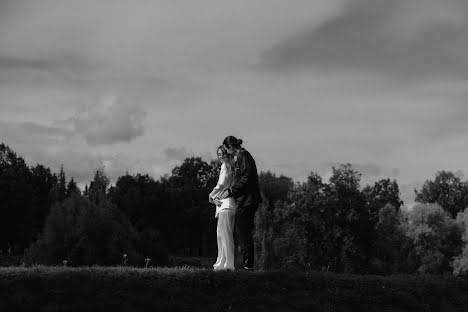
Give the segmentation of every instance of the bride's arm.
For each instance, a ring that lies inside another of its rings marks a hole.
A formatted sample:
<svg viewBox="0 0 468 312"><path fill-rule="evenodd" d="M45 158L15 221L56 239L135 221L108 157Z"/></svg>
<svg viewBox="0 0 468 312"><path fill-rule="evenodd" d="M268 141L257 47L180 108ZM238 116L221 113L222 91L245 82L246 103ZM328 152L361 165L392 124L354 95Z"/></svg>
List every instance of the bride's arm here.
<svg viewBox="0 0 468 312"><path fill-rule="evenodd" d="M219 195L226 189L226 185L227 169L225 164L222 164L218 180L217 184L213 189L209 196L209 197L214 199Z"/></svg>

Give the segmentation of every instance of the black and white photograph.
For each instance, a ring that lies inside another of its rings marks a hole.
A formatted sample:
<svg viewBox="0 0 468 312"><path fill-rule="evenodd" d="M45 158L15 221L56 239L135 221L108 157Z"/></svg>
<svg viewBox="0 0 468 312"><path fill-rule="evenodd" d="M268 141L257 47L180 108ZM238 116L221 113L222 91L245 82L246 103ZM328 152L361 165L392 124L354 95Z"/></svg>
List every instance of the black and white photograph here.
<svg viewBox="0 0 468 312"><path fill-rule="evenodd" d="M362 311L389 312L426 311L468 312L468 0L0 0L0 311Z"/></svg>

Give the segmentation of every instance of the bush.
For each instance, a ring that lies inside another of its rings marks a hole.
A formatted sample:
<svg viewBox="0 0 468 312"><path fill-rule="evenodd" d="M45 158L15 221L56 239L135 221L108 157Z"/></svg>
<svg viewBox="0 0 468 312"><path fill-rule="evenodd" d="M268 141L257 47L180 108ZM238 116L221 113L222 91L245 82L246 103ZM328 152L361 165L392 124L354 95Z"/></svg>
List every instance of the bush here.
<svg viewBox="0 0 468 312"><path fill-rule="evenodd" d="M255 259L254 263L257 269L264 270L268 269L272 267L274 262L272 250L273 250L273 231L271 223L273 214L268 207L268 205L264 200L257 211L255 217L254 243L255 249Z"/></svg>
<svg viewBox="0 0 468 312"><path fill-rule="evenodd" d="M456 221L458 225L459 225L463 232L463 249L461 253L454 260L452 264L453 270L454 275L467 277L468 273L468 208L463 211L458 213Z"/></svg>
<svg viewBox="0 0 468 312"><path fill-rule="evenodd" d="M30 265L34 263L52 265L61 264L63 260L67 260L70 265L90 265L94 264L109 265L122 264L122 254L128 254L128 264L142 264L142 257L135 249L138 239L138 235L127 219L120 214L111 203L106 200L101 200L98 205L78 194L74 194L73 196L53 206L45 224L44 230L37 241L25 252L25 262Z"/></svg>
<svg viewBox="0 0 468 312"><path fill-rule="evenodd" d="M374 242L371 263L371 272L373 273L385 275L399 273L405 273L414 269L408 262L408 246L412 246L408 237L406 237L403 225L405 224L401 211L390 204L386 204L378 213L378 220L376 226L376 238Z"/></svg>
<svg viewBox="0 0 468 312"><path fill-rule="evenodd" d="M254 240L256 249L255 258L256 268L263 270L279 269L298 270L302 270L307 268L306 253L306 243L302 227L299 223L299 219L294 205L290 205L282 201L278 201L272 211L268 206L268 202L266 200L259 208L256 214Z"/></svg>

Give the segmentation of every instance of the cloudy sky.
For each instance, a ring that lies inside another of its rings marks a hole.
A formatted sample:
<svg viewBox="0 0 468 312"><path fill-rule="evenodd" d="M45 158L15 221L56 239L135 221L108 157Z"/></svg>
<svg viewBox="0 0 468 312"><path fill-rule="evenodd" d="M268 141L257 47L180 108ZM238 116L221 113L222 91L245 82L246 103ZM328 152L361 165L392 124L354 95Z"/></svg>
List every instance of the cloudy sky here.
<svg viewBox="0 0 468 312"><path fill-rule="evenodd" d="M256 158L259 170L270 170L302 182L312 170L327 178L333 165L350 161L362 174L364 182L386 177L398 179L406 205L413 201L412 190L433 177L438 170L453 170L464 179L468 164L468 39L468 3L464 0L235 0L99 0L66 1L62 0L0 0L0 138L31 165L42 163L57 171L62 163L68 174L82 183L89 181L95 169L104 164L108 175L114 179L123 173L147 173L156 178L167 173L185 157L193 155L209 159L215 156L215 149L227 134L243 138L244 145Z"/></svg>

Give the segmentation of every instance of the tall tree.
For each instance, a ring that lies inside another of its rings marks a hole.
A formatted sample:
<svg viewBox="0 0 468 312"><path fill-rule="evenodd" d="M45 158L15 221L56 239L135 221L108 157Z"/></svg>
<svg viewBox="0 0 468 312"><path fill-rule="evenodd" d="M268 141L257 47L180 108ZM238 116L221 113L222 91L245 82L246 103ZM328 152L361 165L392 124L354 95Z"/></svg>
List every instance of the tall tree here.
<svg viewBox="0 0 468 312"><path fill-rule="evenodd" d="M184 186L196 189L201 189L205 187L217 177L220 171L214 170L218 166L219 166L217 162L213 162L210 164L204 161L199 157L189 157L191 158L186 158L180 166L176 166L172 171L172 175L170 179L175 187L180 187Z"/></svg>
<svg viewBox="0 0 468 312"><path fill-rule="evenodd" d="M0 219L0 249L6 250L10 244L14 251L22 250L28 243L29 235L24 235L25 230L24 216L29 214L30 209L34 203L34 191L31 182L31 173L23 158L19 156L11 149L3 143L0 146L0 208L2 215Z"/></svg>
<svg viewBox="0 0 468 312"><path fill-rule="evenodd" d="M384 179L375 182L373 186L368 185L362 189L362 193L364 194L370 213L371 219L375 224L378 220L380 211L385 205L390 205L398 211L403 204L403 202L400 198L399 186L396 180Z"/></svg>
<svg viewBox="0 0 468 312"><path fill-rule="evenodd" d="M96 204L100 204L99 203L107 198L107 192L110 182L109 178L105 175L104 170L104 168L100 168L98 169L97 169L94 176L93 181L90 182L90 185L88 191L88 197L90 201Z"/></svg>
<svg viewBox="0 0 468 312"><path fill-rule="evenodd" d="M330 188L327 197L331 200L334 212L334 219L332 222L336 227L335 237L340 245L339 263L339 270L345 272L359 272L364 273L367 269L371 243L373 235L373 227L370 221L370 215L367 207L365 203L365 198L360 189L360 184L361 174L355 170L350 164L342 164L338 168L332 167L333 174L330 178Z"/></svg>
<svg viewBox="0 0 468 312"><path fill-rule="evenodd" d="M186 158L180 166L176 166L172 171L172 175L169 180L171 191L177 198L174 203L177 207L180 214L180 221L182 225L191 234L182 239L182 244L194 250L194 254L210 254L216 250L216 241L213 239L216 235L216 225L214 215L214 206L208 202L208 196L210 192L215 185L218 178L220 165L216 160L209 163L204 161L199 157Z"/></svg>
<svg viewBox="0 0 468 312"><path fill-rule="evenodd" d="M137 174L132 176L127 173L126 175L119 177L115 185L109 189L109 194L110 198L120 211L124 212L135 227L139 230L149 227L160 229L167 227L170 217L169 213L171 210L167 208L168 200L167 195L163 190L160 182L146 175Z"/></svg>
<svg viewBox="0 0 468 312"><path fill-rule="evenodd" d="M57 182L57 177L51 172L50 168L37 164L36 166L31 168L31 185L34 191L33 202L31 208L24 217L24 223L25 227L23 231L26 240L30 243L34 241L39 233L41 232L44 225L45 219L49 212L53 201L53 190Z"/></svg>
<svg viewBox="0 0 468 312"><path fill-rule="evenodd" d="M438 204L416 204L408 213L408 222L406 226L406 235L413 241L414 247L414 251L418 259L419 264L417 270L422 273L433 273L438 274L452 271L451 264L455 256L460 254L462 250L462 229L456 221Z"/></svg>
<svg viewBox="0 0 468 312"><path fill-rule="evenodd" d="M434 181L427 180L420 191L415 190L416 197L416 201L422 203L437 203L454 218L456 217L457 213L463 211L468 205L468 188L467 184L461 181L453 172L447 171L438 171L434 180Z"/></svg>
<svg viewBox="0 0 468 312"><path fill-rule="evenodd" d="M261 172L259 175L259 183L262 191L269 202L269 207L274 207L275 203L280 200L285 201L288 199L288 195L294 185L294 183L292 179L283 175L278 176L270 171L265 172Z"/></svg>
<svg viewBox="0 0 468 312"><path fill-rule="evenodd" d="M55 184L53 189L52 192L52 201L55 202L60 202L67 198L67 187L66 176L63 165L61 165L59 173L55 175L56 184Z"/></svg>
<svg viewBox="0 0 468 312"><path fill-rule="evenodd" d="M378 219L376 225L376 235L372 250L371 269L371 273L384 274L384 275L400 273L412 273L415 268L414 263L411 263L410 253L408 249L412 247L411 243L405 234L404 225L405 227L405 220L401 210L397 209L390 204L387 204L379 210Z"/></svg>

